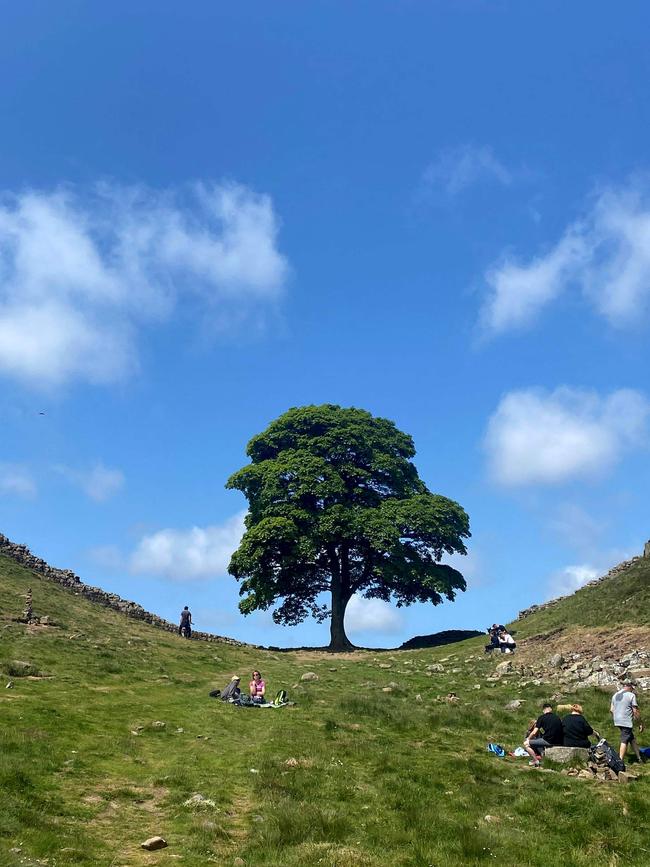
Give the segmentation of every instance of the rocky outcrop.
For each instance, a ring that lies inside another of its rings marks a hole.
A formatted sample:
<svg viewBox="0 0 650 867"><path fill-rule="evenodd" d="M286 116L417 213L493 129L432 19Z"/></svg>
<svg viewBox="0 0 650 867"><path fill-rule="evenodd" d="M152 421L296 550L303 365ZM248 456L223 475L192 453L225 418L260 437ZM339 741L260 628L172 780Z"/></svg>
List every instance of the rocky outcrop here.
<svg viewBox="0 0 650 867"><path fill-rule="evenodd" d="M583 585L582 589L589 587L594 586L627 570L633 565L643 558L638 556L621 563L612 568L608 573ZM544 603L531 606L519 612L518 619L521 619L530 615L549 608L557 604L572 594L567 594ZM644 557L650 557L650 542L647 542Z"/></svg>
<svg viewBox="0 0 650 867"><path fill-rule="evenodd" d="M650 651L643 649L636 649L618 658L605 659L600 656L592 656L579 653L567 654L567 658L557 653L547 659L540 657L534 661L522 664L517 662L508 664L502 663L496 666L494 673L487 677L487 681L495 681L507 677L519 677L521 686L552 683L571 691L589 687L597 687L612 689L620 687L621 683L627 680L634 682L638 689L645 691L650 690Z"/></svg>
<svg viewBox="0 0 650 867"><path fill-rule="evenodd" d="M6 556L45 579L64 587L81 596L95 603L119 612L131 618L142 621L169 632L177 632L178 626L148 611L137 603L123 599L118 595L84 583L74 572L53 567L40 558L34 556L27 546L14 543L5 536L0 533L0 554ZM191 639L211 642L231 644L237 646L246 646L242 642L205 632L193 631Z"/></svg>

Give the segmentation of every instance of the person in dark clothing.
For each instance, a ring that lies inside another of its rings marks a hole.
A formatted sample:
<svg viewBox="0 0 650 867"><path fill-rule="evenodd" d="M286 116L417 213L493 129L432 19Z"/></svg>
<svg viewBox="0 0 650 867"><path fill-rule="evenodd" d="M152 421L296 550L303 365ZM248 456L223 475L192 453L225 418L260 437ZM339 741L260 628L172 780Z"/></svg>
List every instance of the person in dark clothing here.
<svg viewBox="0 0 650 867"><path fill-rule="evenodd" d="M588 748L592 745L589 740L589 735L595 735L598 739L600 736L589 724L582 714L582 706L574 703L571 707L571 713L566 716L562 719L563 737L563 745L569 747Z"/></svg>
<svg viewBox="0 0 650 867"><path fill-rule="evenodd" d="M564 733L561 719L554 713L551 703L547 703L542 708L543 712L524 741L524 747L531 757L531 766L540 766L540 757L546 747L564 745Z"/></svg>
<svg viewBox="0 0 650 867"><path fill-rule="evenodd" d="M485 652L488 653L492 652L494 650L499 648L499 628L497 624L493 624L487 631L490 638L490 644L485 645Z"/></svg>
<svg viewBox="0 0 650 867"><path fill-rule="evenodd" d="M192 618L191 613L186 605L180 615L180 623L178 631L179 635L185 635L185 637L189 639L192 631L191 627L192 623Z"/></svg>

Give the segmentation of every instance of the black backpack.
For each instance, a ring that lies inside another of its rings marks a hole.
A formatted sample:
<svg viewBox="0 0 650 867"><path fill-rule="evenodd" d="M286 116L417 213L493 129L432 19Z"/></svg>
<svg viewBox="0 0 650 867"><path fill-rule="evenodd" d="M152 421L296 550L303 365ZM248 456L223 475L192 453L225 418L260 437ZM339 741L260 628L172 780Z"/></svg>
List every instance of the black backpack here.
<svg viewBox="0 0 650 867"><path fill-rule="evenodd" d="M614 751L607 741L603 737L596 745L591 747L589 753L590 759L597 762L604 757L608 768L617 773L625 771L625 764L621 758Z"/></svg>

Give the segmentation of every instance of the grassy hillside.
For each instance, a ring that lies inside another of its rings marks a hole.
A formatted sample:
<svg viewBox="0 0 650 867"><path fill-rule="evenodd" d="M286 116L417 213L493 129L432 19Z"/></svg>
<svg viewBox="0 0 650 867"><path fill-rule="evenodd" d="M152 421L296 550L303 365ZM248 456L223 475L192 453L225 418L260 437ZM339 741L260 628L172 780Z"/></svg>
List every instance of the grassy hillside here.
<svg viewBox="0 0 650 867"><path fill-rule="evenodd" d="M0 688L0 865L183 865L230 864L342 867L407 867L499 864L509 866L561 864L573 867L649 864L650 776L630 786L597 784L528 769L526 761L494 758L485 751L490 739L514 748L550 687L520 687L516 676L495 683L485 680L500 660L484 657L481 637L450 647L418 651L362 652L340 656L303 652L276 652L188 642L88 602L0 557L0 665L13 689ZM210 688L224 686L234 672L247 679L252 667L259 666L273 690L286 687L297 706L278 710L238 709L207 698ZM611 735L607 694L585 690L579 695L594 726ZM11 620L22 612L26 587L33 587L35 613L50 616L56 626L32 629ZM155 853L142 852L138 844L155 833L166 837L170 847ZM51 677L18 677L16 660L31 663L31 670ZM184 804L196 792L214 801L214 806L197 808ZM514 697L526 700L521 709L510 713L503 706ZM436 700L452 689L460 696L456 705ZM294 686L306 671L317 672L319 680Z"/></svg>
<svg viewBox="0 0 650 867"><path fill-rule="evenodd" d="M538 633L569 626L602 627L614 627L629 624L650 626L650 558L639 558L624 570L590 587L586 587L550 606L517 621L516 628L519 636L526 637Z"/></svg>

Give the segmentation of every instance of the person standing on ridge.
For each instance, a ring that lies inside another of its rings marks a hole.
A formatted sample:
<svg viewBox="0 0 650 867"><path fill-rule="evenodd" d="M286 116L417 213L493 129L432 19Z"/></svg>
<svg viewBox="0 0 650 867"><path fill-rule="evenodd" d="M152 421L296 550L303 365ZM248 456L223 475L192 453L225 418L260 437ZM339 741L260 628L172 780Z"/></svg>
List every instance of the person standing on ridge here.
<svg viewBox="0 0 650 867"><path fill-rule="evenodd" d="M640 717L634 684L628 681L613 695L610 710L613 716L614 725L620 729L620 739L619 756L623 761L627 751L628 743L632 748L638 761L642 762L642 759L633 729L633 723L635 719L639 722L639 731L643 732L643 725L640 721Z"/></svg>
<svg viewBox="0 0 650 867"><path fill-rule="evenodd" d="M191 630L192 622L192 615L187 606L185 606L180 616L180 623L178 631L179 635L185 635L185 637L189 639L191 637L192 629Z"/></svg>

